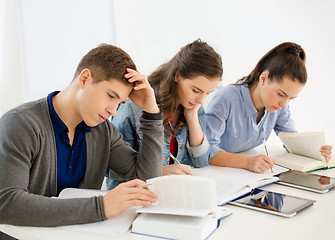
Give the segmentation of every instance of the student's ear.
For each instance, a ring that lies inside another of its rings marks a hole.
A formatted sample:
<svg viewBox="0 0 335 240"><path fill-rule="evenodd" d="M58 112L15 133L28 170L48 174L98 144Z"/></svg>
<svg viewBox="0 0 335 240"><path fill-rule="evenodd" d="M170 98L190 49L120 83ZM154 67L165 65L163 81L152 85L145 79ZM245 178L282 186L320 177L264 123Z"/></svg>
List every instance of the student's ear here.
<svg viewBox="0 0 335 240"><path fill-rule="evenodd" d="M259 84L264 85L268 79L269 73L268 71L264 71L264 73L263 71L259 77Z"/></svg>
<svg viewBox="0 0 335 240"><path fill-rule="evenodd" d="M79 75L78 78L78 85L81 89L82 88L87 84L91 77L91 73L89 69L83 69Z"/></svg>
<svg viewBox="0 0 335 240"><path fill-rule="evenodd" d="M180 79L180 74L178 70L175 74L175 83L177 83Z"/></svg>

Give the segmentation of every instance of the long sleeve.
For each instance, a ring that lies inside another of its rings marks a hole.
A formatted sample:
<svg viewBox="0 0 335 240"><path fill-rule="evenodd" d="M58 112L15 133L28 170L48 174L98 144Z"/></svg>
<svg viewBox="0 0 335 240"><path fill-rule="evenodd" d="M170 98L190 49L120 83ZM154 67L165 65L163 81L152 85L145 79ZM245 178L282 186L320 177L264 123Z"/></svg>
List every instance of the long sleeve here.
<svg viewBox="0 0 335 240"><path fill-rule="evenodd" d="M162 175L163 147L163 127L162 114L150 114L144 112L140 119L140 124L141 140L139 143L139 150L137 151L133 149L122 139L122 135L119 133L112 134L113 138L111 144L111 151L110 169L125 179L139 178L143 180Z"/></svg>
<svg viewBox="0 0 335 240"><path fill-rule="evenodd" d="M198 112L198 116L201 128L204 134L204 138L202 142L199 146L193 147L189 146L189 142L187 139L186 146L187 150L191 159L189 160L191 161L193 166L198 167L203 167L208 165L209 163L209 158L210 154L209 147L209 143L206 134L206 118L204 109L201 107Z"/></svg>
<svg viewBox="0 0 335 240"><path fill-rule="evenodd" d="M0 121L0 223L4 224L8 224L32 226L54 226L93 222L100 221L105 219L101 197L97 197L84 199L57 199L51 197L56 195L56 157L53 133L42 127L43 120L48 121L48 115L42 113L34 115L31 110L25 118L15 112L8 113L3 116Z"/></svg>
<svg viewBox="0 0 335 240"><path fill-rule="evenodd" d="M274 130L278 136L279 131L280 132L297 132L296 128L295 127L294 122L291 118L291 116L289 106L286 106L288 107L279 110L280 112L275 125Z"/></svg>

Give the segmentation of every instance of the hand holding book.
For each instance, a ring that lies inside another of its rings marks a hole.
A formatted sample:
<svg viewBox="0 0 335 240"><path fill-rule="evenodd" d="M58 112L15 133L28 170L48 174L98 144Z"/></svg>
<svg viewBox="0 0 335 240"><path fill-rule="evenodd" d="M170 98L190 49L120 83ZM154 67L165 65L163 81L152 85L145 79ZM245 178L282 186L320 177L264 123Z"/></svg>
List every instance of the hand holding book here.
<svg viewBox="0 0 335 240"><path fill-rule="evenodd" d="M105 210L105 214L108 219L118 215L122 212L131 207L136 206L147 206L154 202L158 199L156 194L146 188L142 187L137 187L147 183L138 179L122 183L113 189L103 196L103 201Z"/></svg>
<svg viewBox="0 0 335 240"><path fill-rule="evenodd" d="M324 156L325 158L325 160L328 164L331 159L332 150L332 146L328 145L323 145L325 146L321 146L320 151L323 157Z"/></svg>
<svg viewBox="0 0 335 240"><path fill-rule="evenodd" d="M335 166L335 162L331 158L332 151L332 147L328 145L325 145L325 136L324 132L316 132L294 133L285 133L281 132L278 135L289 153L284 153L274 156L273 157L277 164L281 165L288 168L295 170L304 171L314 171L314 170L330 168Z"/></svg>

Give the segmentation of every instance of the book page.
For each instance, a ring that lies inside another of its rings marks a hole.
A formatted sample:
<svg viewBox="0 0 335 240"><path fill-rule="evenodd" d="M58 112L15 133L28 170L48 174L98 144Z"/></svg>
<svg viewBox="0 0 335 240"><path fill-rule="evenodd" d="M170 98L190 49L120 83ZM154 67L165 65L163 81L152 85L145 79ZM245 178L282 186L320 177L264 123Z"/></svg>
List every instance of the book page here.
<svg viewBox="0 0 335 240"><path fill-rule="evenodd" d="M280 180L276 177L272 176L281 172L287 171L288 169L275 165L273 169L274 173L272 173L270 169L265 172L261 174L252 172L244 169L226 167L208 166L201 168L197 168L193 169L193 175L207 177L215 179L216 183L216 188L218 199L218 204L220 205L228 202L244 194L250 192L254 188Z"/></svg>
<svg viewBox="0 0 335 240"><path fill-rule="evenodd" d="M325 161L321 162L322 161L316 161L315 159L307 157L294 154L287 153L283 153L276 155L275 155L271 158L278 164L287 167L294 170L303 171L308 171L316 169L322 167L326 167L327 165Z"/></svg>
<svg viewBox="0 0 335 240"><path fill-rule="evenodd" d="M136 210L140 207L133 207L126 210L120 214L110 219L104 221L93 223L64 226L57 227L62 228L69 230L98 234L109 236L120 236L128 231L137 215ZM81 198L97 196L101 195L105 195L108 191L86 189L66 188L59 194L59 198Z"/></svg>
<svg viewBox="0 0 335 240"><path fill-rule="evenodd" d="M158 195L157 202L137 210L140 212L183 215L194 216L205 216L214 210L217 205L217 199L215 187L215 182L213 179L187 175L168 175L147 180L147 183L150 183L149 189Z"/></svg>
<svg viewBox="0 0 335 240"><path fill-rule="evenodd" d="M319 150L320 150L321 146L325 145L325 136L324 132L298 133L284 133L282 132L278 134L278 135L286 148L287 148L290 153L308 157L322 161L326 160L325 159L321 154Z"/></svg>

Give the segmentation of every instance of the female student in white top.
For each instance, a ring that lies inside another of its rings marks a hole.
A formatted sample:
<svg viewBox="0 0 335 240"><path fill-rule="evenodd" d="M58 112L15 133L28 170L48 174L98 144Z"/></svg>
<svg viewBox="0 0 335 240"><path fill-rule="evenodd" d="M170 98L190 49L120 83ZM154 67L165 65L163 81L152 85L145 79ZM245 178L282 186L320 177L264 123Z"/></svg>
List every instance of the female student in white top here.
<svg viewBox="0 0 335 240"><path fill-rule="evenodd" d="M289 42L285 42L277 46L264 55L250 74L246 77L241 79L235 84L227 86L219 90L210 102L206 111L207 129L207 135L210 145L210 164L218 166L223 166L247 169L251 171L261 173L273 166L274 163L271 157L265 155L249 156L239 153L255 147L261 144L264 137L265 141L270 135L273 129L277 134L280 132L295 132L297 131L291 118L288 104L290 100L296 98L304 86L307 80L307 72L305 66L305 53L301 46L297 44ZM321 147L320 151L328 162L331 157L332 146L327 145Z"/></svg>

